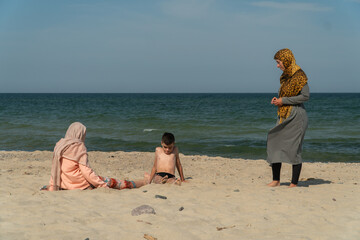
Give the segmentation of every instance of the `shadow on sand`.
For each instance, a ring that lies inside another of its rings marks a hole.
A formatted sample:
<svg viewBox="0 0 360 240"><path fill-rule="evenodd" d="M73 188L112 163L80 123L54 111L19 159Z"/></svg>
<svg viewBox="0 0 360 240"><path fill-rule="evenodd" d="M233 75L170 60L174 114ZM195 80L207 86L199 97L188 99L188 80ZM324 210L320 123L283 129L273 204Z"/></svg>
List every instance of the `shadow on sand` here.
<svg viewBox="0 0 360 240"><path fill-rule="evenodd" d="M300 187L308 187L314 185L331 184L334 182L326 180L314 178L306 178L304 179L300 179L297 186ZM281 183L280 186L289 186L290 184L290 182L286 183Z"/></svg>

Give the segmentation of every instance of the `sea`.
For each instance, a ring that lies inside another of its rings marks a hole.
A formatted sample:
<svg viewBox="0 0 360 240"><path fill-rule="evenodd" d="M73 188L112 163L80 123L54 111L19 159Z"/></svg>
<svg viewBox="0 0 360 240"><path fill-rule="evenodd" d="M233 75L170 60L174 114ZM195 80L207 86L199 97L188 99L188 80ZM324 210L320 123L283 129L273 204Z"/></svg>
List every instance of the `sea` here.
<svg viewBox="0 0 360 240"><path fill-rule="evenodd" d="M277 110L270 102L275 93L193 94L140 94L86 94L82 93L62 94L4 94L0 95L0 151L18 151L53 150L55 143L64 136L69 124L77 121L83 123L87 128L86 145L89 151L129 151L152 152L161 143L161 137L164 132L170 132L174 134L181 153L188 155L197 155L220 156L228 158L266 159L266 143L268 131L275 126ZM309 101L305 103L309 121L309 127L306 133L303 148L303 161L308 162L360 162L360 93L312 93Z"/></svg>

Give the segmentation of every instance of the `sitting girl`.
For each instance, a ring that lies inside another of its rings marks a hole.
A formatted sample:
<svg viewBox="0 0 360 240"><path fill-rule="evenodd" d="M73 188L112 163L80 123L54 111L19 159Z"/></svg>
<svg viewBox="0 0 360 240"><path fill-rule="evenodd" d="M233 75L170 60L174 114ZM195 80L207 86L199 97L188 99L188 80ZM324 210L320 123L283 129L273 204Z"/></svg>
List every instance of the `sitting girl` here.
<svg viewBox="0 0 360 240"><path fill-rule="evenodd" d="M74 122L69 127L64 138L60 139L57 143L54 149L52 164L50 184L49 186L45 186L40 190L58 191L56 190L91 189L99 187L120 189L129 188L137 188L146 184L149 179L149 175L145 173L145 178L142 180L133 181L119 180L112 178L98 176L91 168L89 164L87 150L84 143L86 132L86 127L82 124L78 122Z"/></svg>

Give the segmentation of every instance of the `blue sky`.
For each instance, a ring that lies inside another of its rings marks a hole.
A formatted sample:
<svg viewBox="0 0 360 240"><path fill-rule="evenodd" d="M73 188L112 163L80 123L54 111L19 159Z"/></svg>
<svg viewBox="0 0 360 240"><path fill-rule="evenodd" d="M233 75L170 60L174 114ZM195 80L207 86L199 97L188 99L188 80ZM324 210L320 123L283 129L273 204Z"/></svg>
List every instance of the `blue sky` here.
<svg viewBox="0 0 360 240"><path fill-rule="evenodd" d="M181 0L151 1L147 0L113 1L74 0L70 1L32 0L0 0L0 92L52 92L101 92L105 93L162 92L277 92L281 71L277 69L273 56L280 48L291 48L298 63L308 75L311 92L360 92L360 0L292 1Z"/></svg>

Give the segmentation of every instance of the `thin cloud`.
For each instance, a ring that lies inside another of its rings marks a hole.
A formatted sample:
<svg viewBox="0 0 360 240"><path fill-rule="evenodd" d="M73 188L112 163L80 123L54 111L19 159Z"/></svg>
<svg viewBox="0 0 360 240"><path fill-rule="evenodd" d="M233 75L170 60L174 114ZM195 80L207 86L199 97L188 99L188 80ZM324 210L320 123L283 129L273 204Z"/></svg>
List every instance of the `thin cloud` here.
<svg viewBox="0 0 360 240"><path fill-rule="evenodd" d="M195 18L202 17L207 15L210 7L214 2L213 0L209 1L193 0L185 0L181 1L166 1L161 4L164 13L168 15L184 18Z"/></svg>
<svg viewBox="0 0 360 240"><path fill-rule="evenodd" d="M263 1L259 1L261 2L257 2L251 3L251 5L259 7L273 8L278 9L290 10L299 11L303 11L322 12L331 11L332 9L331 7L316 5L318 4L309 3L289 2L280 3L282 2Z"/></svg>

